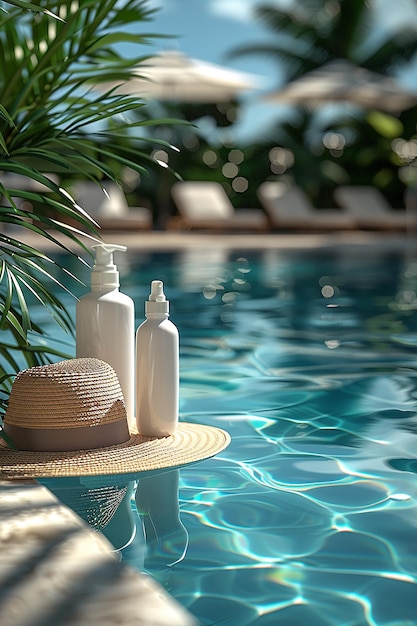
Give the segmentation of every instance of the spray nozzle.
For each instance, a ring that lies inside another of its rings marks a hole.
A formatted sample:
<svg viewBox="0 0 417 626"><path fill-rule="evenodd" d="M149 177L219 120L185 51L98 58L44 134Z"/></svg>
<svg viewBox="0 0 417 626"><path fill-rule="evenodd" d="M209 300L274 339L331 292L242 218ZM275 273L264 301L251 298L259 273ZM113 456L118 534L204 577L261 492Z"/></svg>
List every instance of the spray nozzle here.
<svg viewBox="0 0 417 626"><path fill-rule="evenodd" d="M103 244L105 243L92 246L95 252L95 263L93 267L91 278L92 278L92 286L101 287L108 287L115 288L119 287L119 273L113 259L113 253L116 251L121 251L125 252L128 248L126 246L114 244Z"/></svg>
<svg viewBox="0 0 417 626"><path fill-rule="evenodd" d="M163 289L163 282L159 280L155 280L151 282L151 292L148 300L145 304L145 313L154 313L166 315L169 313L169 303L166 299Z"/></svg>
<svg viewBox="0 0 417 626"><path fill-rule="evenodd" d="M158 280L154 280L151 284L151 292L149 297L149 301L159 302L163 302L167 300L163 291L163 282Z"/></svg>

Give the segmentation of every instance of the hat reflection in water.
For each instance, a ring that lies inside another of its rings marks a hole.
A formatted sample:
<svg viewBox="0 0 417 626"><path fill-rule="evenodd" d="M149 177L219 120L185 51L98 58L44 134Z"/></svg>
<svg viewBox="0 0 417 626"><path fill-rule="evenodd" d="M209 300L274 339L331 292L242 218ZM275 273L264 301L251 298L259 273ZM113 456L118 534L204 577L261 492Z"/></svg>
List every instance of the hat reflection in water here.
<svg viewBox="0 0 417 626"><path fill-rule="evenodd" d="M142 564L141 569L163 570L176 564L185 558L188 545L188 532L182 521L179 500L179 468L175 468L158 472L146 473L136 481L122 475L116 476L65 477L58 479L41 479L42 484L46 486L60 501L71 509L95 530L101 532L110 542L116 551L122 551L135 542L135 559L141 558Z"/></svg>
<svg viewBox="0 0 417 626"><path fill-rule="evenodd" d="M4 431L18 450L11 450L4 441L0 442L0 478L26 478L68 476L90 476L134 473L176 467L208 458L222 451L231 442L228 433L216 427L180 422L175 432L167 437L146 437L129 430L123 396L116 374L111 366L101 360L93 358L82 358L62 361L54 364L35 367L20 372L15 379L4 419Z"/></svg>
<svg viewBox="0 0 417 626"><path fill-rule="evenodd" d="M102 533L110 542L116 551L124 550L135 538L138 529L135 516L132 510L131 503L136 487L136 482L123 475L109 477L105 476L73 477L49 478L39 480L50 491L65 505L71 509L93 529Z"/></svg>

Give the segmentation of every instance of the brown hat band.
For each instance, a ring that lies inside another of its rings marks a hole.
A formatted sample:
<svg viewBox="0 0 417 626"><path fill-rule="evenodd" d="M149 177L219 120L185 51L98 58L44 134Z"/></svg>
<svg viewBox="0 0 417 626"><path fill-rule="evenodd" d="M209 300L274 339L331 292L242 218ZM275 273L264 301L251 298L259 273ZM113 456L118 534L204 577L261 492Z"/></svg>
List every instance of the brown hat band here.
<svg viewBox="0 0 417 626"><path fill-rule="evenodd" d="M130 440L130 435L126 418L116 421L97 425L71 428L45 428L40 429L23 427L4 422L4 430L18 450L53 452L93 449L107 447L124 443Z"/></svg>

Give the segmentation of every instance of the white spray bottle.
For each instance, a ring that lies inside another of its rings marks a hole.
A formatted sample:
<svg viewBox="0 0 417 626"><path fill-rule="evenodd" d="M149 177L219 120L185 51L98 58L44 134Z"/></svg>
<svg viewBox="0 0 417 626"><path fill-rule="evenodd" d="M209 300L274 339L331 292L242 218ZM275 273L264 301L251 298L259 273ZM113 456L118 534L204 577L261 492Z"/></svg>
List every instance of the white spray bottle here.
<svg viewBox="0 0 417 626"><path fill-rule="evenodd" d="M136 423L139 433L146 436L164 436L172 434L176 429L178 421L179 389L179 337L177 328L169 319L169 304L164 294L162 281L154 280L151 284L151 294L145 304L145 312L146 320L139 326L136 336Z"/></svg>
<svg viewBox="0 0 417 626"><path fill-rule="evenodd" d="M91 274L91 291L79 300L76 307L76 357L93 357L101 359L111 365L117 374L123 392L128 420L130 425L134 425L135 377L135 319L134 303L132 299L119 291L119 273L116 266L113 262L113 251L127 251L126 246L102 243L94 246L96 258Z"/></svg>

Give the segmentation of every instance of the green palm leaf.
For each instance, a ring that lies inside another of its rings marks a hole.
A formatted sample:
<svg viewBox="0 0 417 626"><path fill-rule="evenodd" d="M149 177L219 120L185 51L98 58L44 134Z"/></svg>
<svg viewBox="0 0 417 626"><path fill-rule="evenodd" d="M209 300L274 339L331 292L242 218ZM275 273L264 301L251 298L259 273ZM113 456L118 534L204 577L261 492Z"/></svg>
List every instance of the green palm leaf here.
<svg viewBox="0 0 417 626"><path fill-rule="evenodd" d="M0 15L0 57L2 61L0 80L0 223L14 228L13 234L7 229L0 229L0 329L4 332L0 344L0 390L8 391L10 378L24 362L29 366L65 356L67 352L48 346L42 331L31 318L29 302L34 299L49 312L53 320L71 336L73 323L56 291L64 293L69 289L55 276L65 269L41 251L25 243L19 233L30 232L55 245L57 249L73 254L79 263L85 263L82 257L91 254L86 241L97 242L100 238L99 227L83 208L79 207L55 177L68 178L87 177L98 182L103 178L117 179L110 162L125 165L143 174L154 162L149 155L152 147L144 129L153 121L139 118L144 103L131 96L115 95L112 91L101 93L93 88L93 83L108 80L124 81L131 75L133 65L147 57L145 44L158 35L147 32L140 34L143 23L151 21L154 11L145 0L81 0L77 4L70 0L40 0L36 3L15 0L5 3ZM125 59L120 53L120 46L136 44L137 54ZM18 175L33 186L15 185L11 176ZM159 124L170 124L173 120L153 120Z"/></svg>

